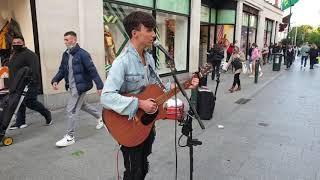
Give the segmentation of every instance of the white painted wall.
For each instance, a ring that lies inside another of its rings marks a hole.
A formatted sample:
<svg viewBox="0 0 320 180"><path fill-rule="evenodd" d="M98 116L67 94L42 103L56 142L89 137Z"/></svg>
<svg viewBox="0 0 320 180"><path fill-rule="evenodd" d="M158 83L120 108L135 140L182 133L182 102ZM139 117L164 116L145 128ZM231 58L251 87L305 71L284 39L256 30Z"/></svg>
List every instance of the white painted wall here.
<svg viewBox="0 0 320 180"><path fill-rule="evenodd" d="M191 15L190 32L190 36L189 63L189 72L194 72L198 70L199 54L199 47L200 33L200 29L201 1L199 0L192 0L191 3Z"/></svg>
<svg viewBox="0 0 320 180"><path fill-rule="evenodd" d="M236 13L237 11L236 20L236 26L235 39L238 43L238 46L240 46L241 38L241 32L242 24L243 12L242 14L243 10L243 4L244 0L238 0L237 5L237 9Z"/></svg>

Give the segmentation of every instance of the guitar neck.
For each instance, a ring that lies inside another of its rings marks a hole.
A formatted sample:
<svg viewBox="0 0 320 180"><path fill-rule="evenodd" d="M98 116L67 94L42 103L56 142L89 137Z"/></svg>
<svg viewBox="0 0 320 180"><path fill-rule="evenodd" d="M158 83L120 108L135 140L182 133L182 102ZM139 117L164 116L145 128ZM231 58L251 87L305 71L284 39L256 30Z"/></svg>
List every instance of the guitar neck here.
<svg viewBox="0 0 320 180"><path fill-rule="evenodd" d="M180 89L176 87L172 89L169 92L165 93L164 94L160 96L155 100L158 105L162 104L168 100L169 99L176 94L180 92ZM201 78L208 74L208 73L212 71L212 65L208 64L205 64L204 66L200 68L200 71L196 72L198 73L193 74L193 77ZM192 78L183 83L183 87L181 88L185 89L188 88L191 84Z"/></svg>
<svg viewBox="0 0 320 180"><path fill-rule="evenodd" d="M159 105L160 104L162 104L172 97L176 94L180 92L180 89L177 87L174 88L169 91L170 92L165 93L161 96L156 99L156 103ZM185 81L183 84L183 87L181 88L186 89L189 85L190 87L191 81L191 80L187 80L189 81Z"/></svg>

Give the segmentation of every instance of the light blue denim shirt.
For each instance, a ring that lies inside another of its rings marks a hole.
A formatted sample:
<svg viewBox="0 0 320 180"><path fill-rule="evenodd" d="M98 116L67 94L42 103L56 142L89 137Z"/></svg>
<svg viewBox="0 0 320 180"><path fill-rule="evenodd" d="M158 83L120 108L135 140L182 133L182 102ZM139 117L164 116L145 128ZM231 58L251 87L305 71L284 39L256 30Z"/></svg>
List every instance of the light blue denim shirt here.
<svg viewBox="0 0 320 180"><path fill-rule="evenodd" d="M156 77L159 77L158 74L153 74L150 70L146 68L142 62L140 56L130 42L125 51L119 56L115 59L113 63L106 81L103 88L101 96L101 103L104 108L112 110L122 115L129 115L129 120L134 117L138 109L138 99L135 97L130 97L122 96L122 94L138 94L146 85L151 84L157 84ZM146 64L151 66L155 73L155 62L151 54L145 51L144 55ZM165 87L166 87L167 91L170 87L170 83L167 83Z"/></svg>

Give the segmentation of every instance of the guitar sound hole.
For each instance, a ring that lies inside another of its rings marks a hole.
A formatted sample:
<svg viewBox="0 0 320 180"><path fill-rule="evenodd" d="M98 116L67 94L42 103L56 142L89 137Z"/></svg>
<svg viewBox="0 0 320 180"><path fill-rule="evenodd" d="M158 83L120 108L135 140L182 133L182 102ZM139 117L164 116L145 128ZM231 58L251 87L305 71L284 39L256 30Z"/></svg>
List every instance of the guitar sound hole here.
<svg viewBox="0 0 320 180"><path fill-rule="evenodd" d="M148 125L154 121L154 120L157 116L159 112L160 111L157 111L153 114L146 114L146 113L141 117L141 121L143 125Z"/></svg>

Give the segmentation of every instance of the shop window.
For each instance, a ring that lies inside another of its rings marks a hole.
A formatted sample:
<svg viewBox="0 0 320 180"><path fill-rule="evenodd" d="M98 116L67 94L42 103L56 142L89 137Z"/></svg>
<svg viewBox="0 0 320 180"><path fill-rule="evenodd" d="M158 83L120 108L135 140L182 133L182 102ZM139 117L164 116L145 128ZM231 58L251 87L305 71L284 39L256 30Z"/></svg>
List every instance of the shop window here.
<svg viewBox="0 0 320 180"><path fill-rule="evenodd" d="M273 26L273 21L266 19L265 24L264 39L264 44L267 44L269 46L271 43L272 30Z"/></svg>
<svg viewBox="0 0 320 180"><path fill-rule="evenodd" d="M208 39L209 26L205 25L201 25L200 28L200 35L199 52L199 65L201 65L207 62L207 55L209 42L208 41L209 37Z"/></svg>
<svg viewBox="0 0 320 180"><path fill-rule="evenodd" d="M0 68L7 65L10 56L12 39L15 36L20 36L24 37L26 47L31 50L35 51L34 39L33 30L33 24L31 16L30 0L21 0L17 1L7 0L0 0ZM8 87L7 81L8 79L3 76L0 79L0 89ZM39 86L42 88L42 85Z"/></svg>
<svg viewBox="0 0 320 180"><path fill-rule="evenodd" d="M201 22L209 22L210 14L210 8L203 6L201 6Z"/></svg>
<svg viewBox="0 0 320 180"><path fill-rule="evenodd" d="M247 54L248 56L248 49L250 48L251 44L256 42L257 24L257 16L252 14L246 13L248 12L243 12L242 24L241 33L241 39L240 46L241 50Z"/></svg>
<svg viewBox="0 0 320 180"><path fill-rule="evenodd" d="M235 24L235 10L218 10L217 19L217 24Z"/></svg>
<svg viewBox="0 0 320 180"><path fill-rule="evenodd" d="M156 9L168 11L173 12L189 15L190 0L157 0L156 3Z"/></svg>
<svg viewBox="0 0 320 180"><path fill-rule="evenodd" d="M105 57L106 71L108 71L111 66L112 63L116 57L117 56L122 52L129 41L129 36L126 34L125 29L123 25L123 19L129 14L134 11L142 11L147 12L151 14L151 11L141 9L132 7L113 4L106 2L104 5L103 20L104 18L104 37L105 53Z"/></svg>
<svg viewBox="0 0 320 180"><path fill-rule="evenodd" d="M234 25L217 25L217 34L216 41L217 39L216 43L222 41L223 41L225 47L226 47L231 43L234 41Z"/></svg>
<svg viewBox="0 0 320 180"><path fill-rule="evenodd" d="M248 34L247 26L242 26L241 31L241 36L240 49L244 52L248 51L247 50L247 46L248 42L247 40Z"/></svg>
<svg viewBox="0 0 320 180"><path fill-rule="evenodd" d="M177 70L180 71L186 70L187 64L187 40L188 18L182 16L172 15L164 13L158 13L156 18L157 22L157 36L162 45L165 47L174 59L174 63ZM163 53L157 50L156 55L157 56L158 70L160 74L168 73L171 71L168 67L168 60Z"/></svg>
<svg viewBox="0 0 320 180"><path fill-rule="evenodd" d="M210 22L212 23L216 23L216 9L211 8L211 18Z"/></svg>

